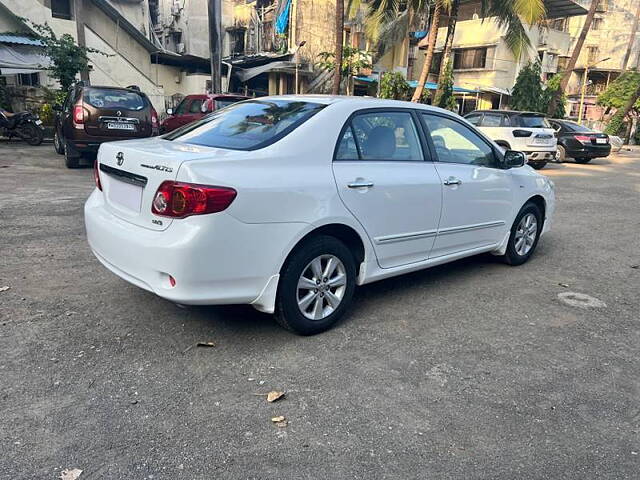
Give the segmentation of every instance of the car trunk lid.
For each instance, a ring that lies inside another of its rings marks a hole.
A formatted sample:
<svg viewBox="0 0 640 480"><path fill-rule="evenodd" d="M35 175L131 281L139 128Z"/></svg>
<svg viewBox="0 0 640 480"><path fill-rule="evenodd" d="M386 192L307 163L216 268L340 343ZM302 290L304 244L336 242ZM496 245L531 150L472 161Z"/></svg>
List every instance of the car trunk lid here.
<svg viewBox="0 0 640 480"><path fill-rule="evenodd" d="M164 230L172 223L172 219L152 214L152 202L160 184L167 180L176 180L179 168L186 161L219 156L226 156L230 151L164 140L155 138L121 142L111 142L101 145L98 157L100 179L107 209L116 216L128 222L154 230Z"/></svg>

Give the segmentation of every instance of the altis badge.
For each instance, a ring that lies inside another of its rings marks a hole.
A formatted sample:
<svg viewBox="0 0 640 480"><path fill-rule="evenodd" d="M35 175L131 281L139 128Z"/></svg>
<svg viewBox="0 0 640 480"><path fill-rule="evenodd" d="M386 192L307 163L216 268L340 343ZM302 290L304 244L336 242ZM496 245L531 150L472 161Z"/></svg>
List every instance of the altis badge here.
<svg viewBox="0 0 640 480"><path fill-rule="evenodd" d="M164 172L171 172L174 170L170 167L169 167L162 165L153 165L141 164L141 167L152 169Z"/></svg>

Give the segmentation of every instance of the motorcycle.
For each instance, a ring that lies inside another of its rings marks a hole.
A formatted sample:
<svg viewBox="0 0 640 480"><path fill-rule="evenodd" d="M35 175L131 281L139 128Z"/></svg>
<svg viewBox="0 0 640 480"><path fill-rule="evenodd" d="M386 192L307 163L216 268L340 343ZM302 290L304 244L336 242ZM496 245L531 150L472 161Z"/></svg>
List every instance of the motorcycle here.
<svg viewBox="0 0 640 480"><path fill-rule="evenodd" d="M21 112L11 115L7 115L0 109L0 133L4 136L10 138L17 137L28 143L29 145L36 146L42 143L44 136L44 128L41 121L38 116L29 112Z"/></svg>

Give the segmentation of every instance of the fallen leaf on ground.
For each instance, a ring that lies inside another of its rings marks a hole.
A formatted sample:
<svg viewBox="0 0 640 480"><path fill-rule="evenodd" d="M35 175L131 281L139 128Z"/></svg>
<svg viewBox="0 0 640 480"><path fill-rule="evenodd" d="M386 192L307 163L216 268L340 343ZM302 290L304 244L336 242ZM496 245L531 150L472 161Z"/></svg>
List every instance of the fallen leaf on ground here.
<svg viewBox="0 0 640 480"><path fill-rule="evenodd" d="M631 268L636 269L640 269L640 265L631 265Z"/></svg>
<svg viewBox="0 0 640 480"><path fill-rule="evenodd" d="M198 342L196 345L196 346L201 347L213 347L215 346L214 342Z"/></svg>
<svg viewBox="0 0 640 480"><path fill-rule="evenodd" d="M286 392L278 391L272 391L267 394L267 401L270 403L274 402L278 400L283 397L284 397L285 393Z"/></svg>
<svg viewBox="0 0 640 480"><path fill-rule="evenodd" d="M559 283L558 285L565 288L569 288L569 285L565 283Z"/></svg>
<svg viewBox="0 0 640 480"><path fill-rule="evenodd" d="M282 422L286 420L284 416L276 416L271 418L271 421L275 423Z"/></svg>
<svg viewBox="0 0 640 480"><path fill-rule="evenodd" d="M1 287L0 288L0 292L3 292L8 290L12 287L8 286L3 286Z"/></svg>
<svg viewBox="0 0 640 480"><path fill-rule="evenodd" d="M61 476L59 478L62 480L75 480L81 475L82 471L82 470L75 468L70 470L66 469L61 472Z"/></svg>

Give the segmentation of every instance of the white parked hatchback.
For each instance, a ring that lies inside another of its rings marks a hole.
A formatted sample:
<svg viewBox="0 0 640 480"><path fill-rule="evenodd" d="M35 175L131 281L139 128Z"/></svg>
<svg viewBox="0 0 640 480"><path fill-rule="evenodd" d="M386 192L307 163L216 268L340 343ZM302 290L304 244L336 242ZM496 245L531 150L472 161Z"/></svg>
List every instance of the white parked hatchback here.
<svg viewBox="0 0 640 480"><path fill-rule="evenodd" d="M250 304L262 312L274 313L280 324L300 334L312 334L328 329L346 312L356 286L485 252L501 255L511 265L523 264L533 254L540 236L549 229L554 209L553 183L526 166L523 153L503 150L458 115L426 105L358 97L306 96L261 97L235 104L162 137L102 144L95 167L96 188L84 206L88 241L96 257L112 272L133 284L179 304Z"/></svg>

